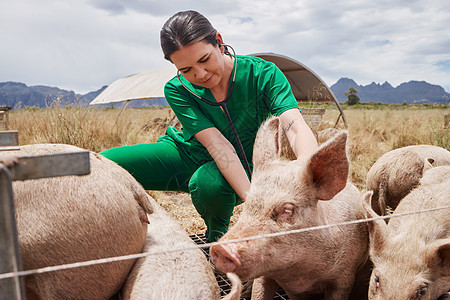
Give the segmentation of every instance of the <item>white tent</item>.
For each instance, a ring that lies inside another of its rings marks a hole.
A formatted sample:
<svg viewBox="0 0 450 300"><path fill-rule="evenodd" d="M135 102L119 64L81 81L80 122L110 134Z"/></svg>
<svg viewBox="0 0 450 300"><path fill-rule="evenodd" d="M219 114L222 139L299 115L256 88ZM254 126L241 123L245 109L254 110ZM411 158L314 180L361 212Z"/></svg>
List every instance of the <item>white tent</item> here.
<svg viewBox="0 0 450 300"><path fill-rule="evenodd" d="M96 105L121 102L125 101L149 99L164 98L164 84L176 75L176 68L170 68L151 72L140 73L132 75L116 80L97 96L89 105Z"/></svg>

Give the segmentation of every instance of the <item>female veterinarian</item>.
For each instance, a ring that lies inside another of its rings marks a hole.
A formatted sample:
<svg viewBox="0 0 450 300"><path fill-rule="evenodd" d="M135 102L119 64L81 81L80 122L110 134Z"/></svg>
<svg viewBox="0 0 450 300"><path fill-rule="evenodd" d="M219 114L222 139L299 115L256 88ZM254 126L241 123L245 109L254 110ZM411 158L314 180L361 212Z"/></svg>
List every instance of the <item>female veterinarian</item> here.
<svg viewBox="0 0 450 300"><path fill-rule="evenodd" d="M147 190L185 191L190 193L194 206L206 223L209 241L215 241L227 231L234 207L244 201L250 185L251 159L254 142L259 125L272 114L279 116L290 143L298 159L304 159L317 148L317 143L312 132L303 119L288 82L283 73L273 64L256 57L236 55L231 46L224 44L221 34L216 31L205 17L196 11L182 11L171 17L164 25L160 33L161 44L165 59L173 63L178 70L177 75L165 84L165 97L183 127L181 133L173 127L168 128L165 135L160 137L156 143L132 145L106 150L100 153L127 169Z"/></svg>

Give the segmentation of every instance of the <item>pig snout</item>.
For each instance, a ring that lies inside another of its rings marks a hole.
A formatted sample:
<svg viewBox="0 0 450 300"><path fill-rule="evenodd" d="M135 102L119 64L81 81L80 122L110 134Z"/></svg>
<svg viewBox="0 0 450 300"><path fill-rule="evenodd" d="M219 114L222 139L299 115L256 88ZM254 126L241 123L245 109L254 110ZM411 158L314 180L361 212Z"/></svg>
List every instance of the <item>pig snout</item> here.
<svg viewBox="0 0 450 300"><path fill-rule="evenodd" d="M233 272L241 266L241 261L240 263L239 255L236 248L236 245L232 244L227 245L215 245L210 248L210 254L213 261L216 267L223 272L227 273L228 272Z"/></svg>

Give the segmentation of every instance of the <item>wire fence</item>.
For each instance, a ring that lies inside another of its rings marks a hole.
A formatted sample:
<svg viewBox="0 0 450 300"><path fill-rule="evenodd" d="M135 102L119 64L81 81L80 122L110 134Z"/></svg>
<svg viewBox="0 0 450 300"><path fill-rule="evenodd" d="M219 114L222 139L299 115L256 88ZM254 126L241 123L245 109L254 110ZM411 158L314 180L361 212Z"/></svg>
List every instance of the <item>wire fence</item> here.
<svg viewBox="0 0 450 300"><path fill-rule="evenodd" d="M351 225L356 224L399 217L412 215L414 214L427 213L441 210L450 209L450 205L441 207L408 212L375 217L344 222L333 224L323 225L286 231L282 231L274 233L264 234L238 239L208 243L161 251L152 251L135 254L126 255L80 262L45 267L36 269L14 272L0 274L0 280L21 276L25 276L63 270L90 266L94 265L121 261L142 258L147 256L160 255L170 253L180 252L204 248L208 248L215 245L220 245L243 242L261 239L277 237L292 234L304 233L304 232L327 229L334 227Z"/></svg>

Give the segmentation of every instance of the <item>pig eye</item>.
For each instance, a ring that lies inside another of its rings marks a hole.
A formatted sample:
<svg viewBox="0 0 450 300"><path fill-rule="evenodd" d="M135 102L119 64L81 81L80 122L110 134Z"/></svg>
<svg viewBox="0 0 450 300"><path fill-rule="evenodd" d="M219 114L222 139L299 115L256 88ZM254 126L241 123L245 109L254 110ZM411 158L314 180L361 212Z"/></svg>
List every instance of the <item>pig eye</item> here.
<svg viewBox="0 0 450 300"><path fill-rule="evenodd" d="M377 290L380 286L380 282L379 277L375 275L374 278L375 286Z"/></svg>
<svg viewBox="0 0 450 300"><path fill-rule="evenodd" d="M416 295L416 299L420 299L424 296L426 295L428 287L427 286L427 285L420 287L417 291Z"/></svg>
<svg viewBox="0 0 450 300"><path fill-rule="evenodd" d="M293 204L289 203L284 203L284 204L276 209L273 216L276 221L284 221L288 220L292 217L294 213L295 207Z"/></svg>
<svg viewBox="0 0 450 300"><path fill-rule="evenodd" d="M380 280L379 276L374 273L376 272L373 272L372 275L370 285L369 293L374 296L380 292L381 286Z"/></svg>

